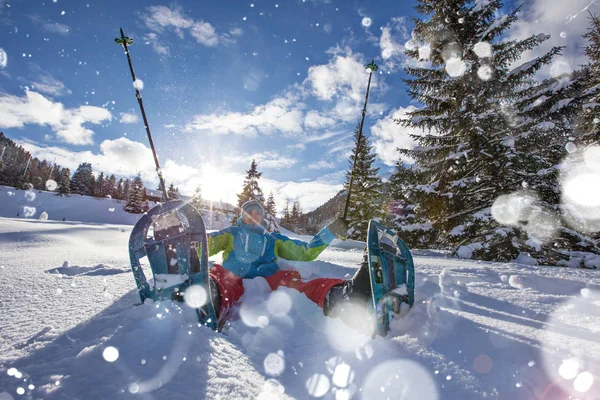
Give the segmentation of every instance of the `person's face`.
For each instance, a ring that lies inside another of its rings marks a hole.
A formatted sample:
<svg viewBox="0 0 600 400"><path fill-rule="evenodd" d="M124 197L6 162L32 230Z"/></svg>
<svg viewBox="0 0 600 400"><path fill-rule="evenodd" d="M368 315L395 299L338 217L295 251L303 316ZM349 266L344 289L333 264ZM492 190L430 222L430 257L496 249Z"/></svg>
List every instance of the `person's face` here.
<svg viewBox="0 0 600 400"><path fill-rule="evenodd" d="M255 224L259 225L262 220L262 215L260 211L255 209L253 209L249 211L245 213L244 214L243 224Z"/></svg>

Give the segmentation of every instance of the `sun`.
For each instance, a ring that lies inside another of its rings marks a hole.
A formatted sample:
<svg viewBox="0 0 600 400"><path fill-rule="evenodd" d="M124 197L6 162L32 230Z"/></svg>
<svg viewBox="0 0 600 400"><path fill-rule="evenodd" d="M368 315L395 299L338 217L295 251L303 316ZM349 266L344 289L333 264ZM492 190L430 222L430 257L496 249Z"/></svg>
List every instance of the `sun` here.
<svg viewBox="0 0 600 400"><path fill-rule="evenodd" d="M200 181L202 197L207 200L220 201L226 202L232 204L237 204L237 197L236 195L241 189L243 181L243 176L238 174L221 170L221 169L210 164L203 164L201 168Z"/></svg>

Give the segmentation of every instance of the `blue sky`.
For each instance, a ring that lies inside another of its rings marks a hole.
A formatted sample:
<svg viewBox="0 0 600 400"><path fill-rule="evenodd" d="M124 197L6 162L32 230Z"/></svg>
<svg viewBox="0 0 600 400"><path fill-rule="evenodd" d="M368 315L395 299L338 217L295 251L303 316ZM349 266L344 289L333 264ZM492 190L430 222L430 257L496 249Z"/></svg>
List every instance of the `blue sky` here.
<svg viewBox="0 0 600 400"><path fill-rule="evenodd" d="M267 195L272 190L281 209L287 199L300 201L305 210L313 209L337 193L343 181L354 129L359 119L368 78L364 66L374 58L380 69L373 79L365 133L373 139L382 173L389 173L397 157L395 147L413 145L404 130L391 121L418 104L411 104L401 80L401 69L407 62L402 53L411 37L410 15L415 15L411 1L260 0L240 1L174 1L0 0L0 129L35 155L74 169L81 161L91 161L95 170L130 177L140 170L151 188L157 186L153 163L123 49L113 43L120 27L136 41L130 49L137 76L143 83L142 94L154 139L167 181L176 183L184 193L191 193L199 183L206 198L235 202L250 161L255 158L263 175L261 186ZM586 30L585 11L598 9L595 1L532 0L525 3L521 19L508 38L543 32L553 35L547 45L568 45L564 55L543 73L551 76L582 64L580 35Z"/></svg>

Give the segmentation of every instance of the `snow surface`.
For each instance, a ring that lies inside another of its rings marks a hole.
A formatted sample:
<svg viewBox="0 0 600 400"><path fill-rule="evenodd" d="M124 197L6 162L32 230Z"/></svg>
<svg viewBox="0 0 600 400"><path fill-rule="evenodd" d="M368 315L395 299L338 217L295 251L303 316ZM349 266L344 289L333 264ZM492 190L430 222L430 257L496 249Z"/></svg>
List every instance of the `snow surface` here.
<svg viewBox="0 0 600 400"><path fill-rule="evenodd" d="M124 211L125 201L109 198L100 198L80 195L56 196L55 192L32 190L19 190L12 187L0 186L0 217L13 218L18 216L22 218L33 218L37 219L41 217L51 220L62 221L64 217L66 221L73 221L91 223L125 224L133 225L138 221L142 214L131 214ZM233 215L210 210L200 210L207 228L218 230L230 225ZM152 207L156 204L150 201L148 206Z"/></svg>
<svg viewBox="0 0 600 400"><path fill-rule="evenodd" d="M0 218L0 399L288 399L534 399L597 398L600 388L600 276L594 271L573 268L535 267L514 263L488 263L454 259L432 251L415 251L417 301L408 313L393 320L391 331L386 338L363 336L346 327L339 319L325 317L317 306L295 290L284 288L271 292L264 279L246 280L244 300L222 334L197 326L193 311L185 304L139 302L128 260L127 243L132 226L106 223L81 223L31 219ZM297 268L305 279L318 276L349 278L361 260L364 243L335 240L314 263L280 261L281 268ZM89 207L87 200L80 198L82 207Z"/></svg>

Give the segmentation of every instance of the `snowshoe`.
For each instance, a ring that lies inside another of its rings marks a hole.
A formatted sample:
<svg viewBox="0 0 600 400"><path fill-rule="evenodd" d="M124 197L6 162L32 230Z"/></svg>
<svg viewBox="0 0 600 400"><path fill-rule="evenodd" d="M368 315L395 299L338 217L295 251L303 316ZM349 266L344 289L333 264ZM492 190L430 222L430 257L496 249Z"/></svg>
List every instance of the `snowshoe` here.
<svg viewBox="0 0 600 400"><path fill-rule="evenodd" d="M131 266L142 303L148 298L155 301L168 299L176 301L184 301L190 306L195 308L200 322L214 330L219 328L214 300L219 298L217 286L210 284L206 229L201 215L193 206L180 200L174 200L155 207L140 219L133 228L129 242L129 250ZM147 280L140 263L142 257L147 257L153 276L153 287Z"/></svg>
<svg viewBox="0 0 600 400"><path fill-rule="evenodd" d="M371 282L372 307L375 313L375 333L382 336L386 335L389 330L390 322L396 314L400 314L402 304L406 304L411 308L414 302L414 292L415 280L413 259L409 249L396 233L386 228L375 220L369 221L367 245L368 259Z"/></svg>

